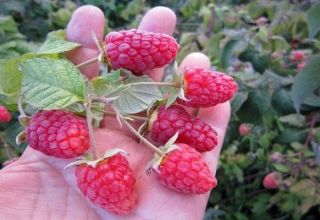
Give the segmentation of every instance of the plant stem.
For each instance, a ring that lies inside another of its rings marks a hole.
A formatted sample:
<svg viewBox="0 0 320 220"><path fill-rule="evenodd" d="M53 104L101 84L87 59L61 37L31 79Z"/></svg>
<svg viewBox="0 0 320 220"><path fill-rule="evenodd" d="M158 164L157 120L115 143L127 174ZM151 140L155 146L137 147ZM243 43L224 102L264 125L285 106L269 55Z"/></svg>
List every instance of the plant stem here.
<svg viewBox="0 0 320 220"><path fill-rule="evenodd" d="M22 95L20 95L18 99L18 104L17 102L18 106L18 109L21 117L27 117L27 116L24 111L23 109L22 102Z"/></svg>
<svg viewBox="0 0 320 220"><path fill-rule="evenodd" d="M163 154L165 153L151 143L145 138L134 129L130 123L128 123L118 110L117 111L116 107L112 106L115 113L124 125L133 133L144 143L145 143L147 147L148 147L155 152L161 156L165 155Z"/></svg>
<svg viewBox="0 0 320 220"><path fill-rule="evenodd" d="M5 139L2 135L2 133L0 133L0 143L2 143L4 147L8 158L11 159L16 156L15 152L13 151Z"/></svg>
<svg viewBox="0 0 320 220"><path fill-rule="evenodd" d="M136 82L138 83L134 83L128 84L128 86L137 85L148 85L163 86L169 86L173 87L180 88L179 84L174 82Z"/></svg>
<svg viewBox="0 0 320 220"><path fill-rule="evenodd" d="M94 135L92 123L91 104L91 101L89 97L88 100L88 102L85 108L86 109L86 113L87 123L89 134L90 143L90 147L92 147L93 151L94 160L95 159L99 158L98 157L97 153L97 149L95 140Z"/></svg>
<svg viewBox="0 0 320 220"><path fill-rule="evenodd" d="M95 63L99 61L99 56L97 57L95 57L91 59L85 61L75 66L78 68L82 67Z"/></svg>
<svg viewBox="0 0 320 220"><path fill-rule="evenodd" d="M143 121L147 121L148 119L147 117L132 115L127 115L124 117L128 117L136 120ZM117 116L116 113L108 111L104 111L105 115L112 116Z"/></svg>

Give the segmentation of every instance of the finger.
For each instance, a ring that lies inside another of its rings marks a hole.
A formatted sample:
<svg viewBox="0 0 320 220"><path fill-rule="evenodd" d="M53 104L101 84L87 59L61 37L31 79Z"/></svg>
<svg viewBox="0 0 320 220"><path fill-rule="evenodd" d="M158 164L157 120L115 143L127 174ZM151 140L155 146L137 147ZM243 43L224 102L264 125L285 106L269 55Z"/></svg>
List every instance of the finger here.
<svg viewBox="0 0 320 220"><path fill-rule="evenodd" d="M221 104L214 107L208 108L203 108L199 111L198 118L205 122L209 124L217 131L218 139L218 146L212 151L203 155L208 162L214 173L216 172L217 165L222 145L227 126L230 118L230 114L231 110L229 101L225 103ZM185 58L181 63L180 70L184 71L183 70L188 67L201 67L207 69L211 67L209 58L205 55L201 53L192 53Z"/></svg>
<svg viewBox="0 0 320 220"><path fill-rule="evenodd" d="M186 56L181 63L179 68L182 72L185 68L190 67L203 67L201 68L209 69L211 66L209 58L205 55L203 53L195 52L196 53L192 53Z"/></svg>
<svg viewBox="0 0 320 220"><path fill-rule="evenodd" d="M172 35L174 31L176 24L176 16L174 12L170 9L166 7L162 7L161 6L153 8L146 13L142 19L138 28L139 30L143 30L158 33L164 33L170 35ZM164 68L158 68L153 70L149 73L148 74L152 79L156 81L160 81L162 78L164 70Z"/></svg>
<svg viewBox="0 0 320 220"><path fill-rule="evenodd" d="M229 121L231 112L230 102L226 102L210 108L208 108L202 109L199 113L198 117L203 121L209 124L216 130L218 138L218 145L211 151L205 154L204 157L207 161L213 172L215 174L218 165L219 157L224 138Z"/></svg>
<svg viewBox="0 0 320 220"><path fill-rule="evenodd" d="M79 8L74 12L66 30L66 36L67 40L80 43L82 46L70 52L66 52L66 56L76 65L90 59L98 56L99 52L92 37L93 31L96 35L98 40L102 42L105 22L104 15L102 11L98 8L90 5L86 5ZM79 69L84 74L89 78L92 78L98 74L99 68L99 64L95 63Z"/></svg>

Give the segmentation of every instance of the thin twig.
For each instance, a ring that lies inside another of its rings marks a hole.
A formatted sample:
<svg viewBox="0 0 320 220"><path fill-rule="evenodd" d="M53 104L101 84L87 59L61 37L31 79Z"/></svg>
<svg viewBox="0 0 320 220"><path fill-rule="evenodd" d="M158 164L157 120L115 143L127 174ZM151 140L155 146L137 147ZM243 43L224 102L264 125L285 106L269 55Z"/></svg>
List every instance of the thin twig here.
<svg viewBox="0 0 320 220"><path fill-rule="evenodd" d="M148 119L147 117L132 115L126 115L123 117L133 118L131 119L142 121L147 121ZM108 116L116 116L116 113L109 111L104 111L104 114Z"/></svg>
<svg viewBox="0 0 320 220"><path fill-rule="evenodd" d="M161 156L165 155L164 154L164 152L163 152L151 143L135 130L130 123L127 122L124 117L118 110L117 108L112 105L114 111L123 124L133 133L145 144L152 150Z"/></svg>
<svg viewBox="0 0 320 220"><path fill-rule="evenodd" d="M97 159L98 157L96 144L94 136L93 128L92 123L91 104L91 101L89 97L88 100L88 101L86 105L85 104L87 123L89 133L90 145L90 146L93 150L93 153L94 159Z"/></svg>
<svg viewBox="0 0 320 220"><path fill-rule="evenodd" d="M91 64L96 63L99 61L99 56L97 57L95 57L91 59L85 61L75 66L78 68L80 68Z"/></svg>
<svg viewBox="0 0 320 220"><path fill-rule="evenodd" d="M17 102L18 106L18 109L21 117L27 117L27 116L23 109L22 102L22 95L20 95L18 99L18 104Z"/></svg>

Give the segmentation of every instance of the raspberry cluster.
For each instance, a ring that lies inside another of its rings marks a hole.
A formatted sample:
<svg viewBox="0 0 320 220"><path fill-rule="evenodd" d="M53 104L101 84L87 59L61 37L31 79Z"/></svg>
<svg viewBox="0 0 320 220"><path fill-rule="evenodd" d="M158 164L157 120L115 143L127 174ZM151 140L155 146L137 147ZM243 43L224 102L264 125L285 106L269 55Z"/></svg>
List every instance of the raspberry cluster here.
<svg viewBox="0 0 320 220"><path fill-rule="evenodd" d="M195 67L185 69L179 76L177 81L168 82L164 85L174 85L175 89L179 83L179 91L183 91L184 95L179 97L174 104L170 106L165 98L151 106L146 114L146 124L152 141L159 146L154 145L137 131L127 121L130 116L124 115L109 103L114 111L114 115L147 145L156 152L150 169L155 177L165 186L178 192L189 194L200 194L207 193L217 185L217 180L200 153L214 150L220 141L213 126L190 114L183 106L197 108L211 107L229 100L237 93L238 86L232 77L212 70ZM116 215L125 215L131 212L139 201L135 185L136 184L135 173L130 167L128 159L123 155L121 150L114 149L106 152L104 156L96 155L94 150L87 150L94 147L92 122L89 103L109 98L105 96L91 99L89 95L87 99L81 103L86 109L86 119L66 109L46 110L40 110L34 114L28 122L25 131L27 140L30 147L46 155L66 159L71 159L85 154L86 158L78 160L71 164L76 166L75 175L80 192L93 203ZM130 30L109 33L105 38L104 53L108 66L113 69L125 69L138 76L148 72L153 69L162 67L174 61L179 49L179 45L174 38L165 34L155 33L132 29ZM10 114L0 105L0 121L6 122L10 120ZM117 80L121 81L121 77Z"/></svg>

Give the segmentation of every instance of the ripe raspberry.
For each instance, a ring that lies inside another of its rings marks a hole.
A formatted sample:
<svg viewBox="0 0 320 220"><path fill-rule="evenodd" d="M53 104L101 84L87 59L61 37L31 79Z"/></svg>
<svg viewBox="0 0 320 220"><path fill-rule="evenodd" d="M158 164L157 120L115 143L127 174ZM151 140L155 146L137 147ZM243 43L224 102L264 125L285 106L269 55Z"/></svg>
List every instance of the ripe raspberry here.
<svg viewBox="0 0 320 220"><path fill-rule="evenodd" d="M157 111L153 112L149 124L149 131L151 131L151 139L161 144L166 143L176 132L180 132L176 143L183 143L187 144L191 147L195 148L199 152L209 151L213 149L217 144L217 134L215 130L209 125L197 118L191 118L189 114L182 107L175 105L166 108L162 105Z"/></svg>
<svg viewBox="0 0 320 220"><path fill-rule="evenodd" d="M264 177L263 183L264 187L268 189L277 189L280 185L281 180L282 178L280 173L278 172L272 172L268 174Z"/></svg>
<svg viewBox="0 0 320 220"><path fill-rule="evenodd" d="M303 52L298 50L294 51L293 50L292 59L293 61L297 63L303 62L305 60L305 56Z"/></svg>
<svg viewBox="0 0 320 220"><path fill-rule="evenodd" d="M160 165L156 171L156 174L160 182L164 185L179 192L187 193L198 194L206 193L217 185L217 181L210 171L208 166L206 162L202 159L201 154L194 149L185 144L176 144L181 149L176 149L171 151L162 158Z"/></svg>
<svg viewBox="0 0 320 220"><path fill-rule="evenodd" d="M184 88L185 96L189 101L179 99L177 103L183 104L183 105L196 108L201 107L210 107L227 101L231 99L236 93L238 88L237 84L232 77L229 76L216 71L206 70L202 68L186 68L184 74Z"/></svg>
<svg viewBox="0 0 320 220"><path fill-rule="evenodd" d="M175 58L179 49L179 46L174 38L168 35L160 33L156 33L132 29L116 32L112 32L107 35L105 39L106 47L106 55L109 62L112 68L115 69L124 68L131 71L136 74L144 73L152 69L161 67L167 64L172 62Z"/></svg>
<svg viewBox="0 0 320 220"><path fill-rule="evenodd" d="M80 155L84 153L89 147L89 138L87 126L85 120L82 118L77 116L70 112L58 110L51 110L49 111L42 111L35 114L31 119L26 129L26 133L28 142L31 147L45 154L50 156L54 156L60 158L72 158Z"/></svg>
<svg viewBox="0 0 320 220"><path fill-rule="evenodd" d="M127 159L122 154L117 154L113 156L102 160L94 167L87 164L82 164L77 166L75 176L76 174L77 184L84 196L90 199L94 203L112 213L120 215L124 215L130 212L135 206L137 199L137 195L134 190L135 184L135 179L131 170Z"/></svg>
<svg viewBox="0 0 320 220"><path fill-rule="evenodd" d="M244 123L241 123L239 127L239 132L240 136L244 136L250 133L252 128L252 125Z"/></svg>
<svg viewBox="0 0 320 220"><path fill-rule="evenodd" d="M1 106L0 104L0 122L9 122L11 120L11 116L9 112L5 106Z"/></svg>

